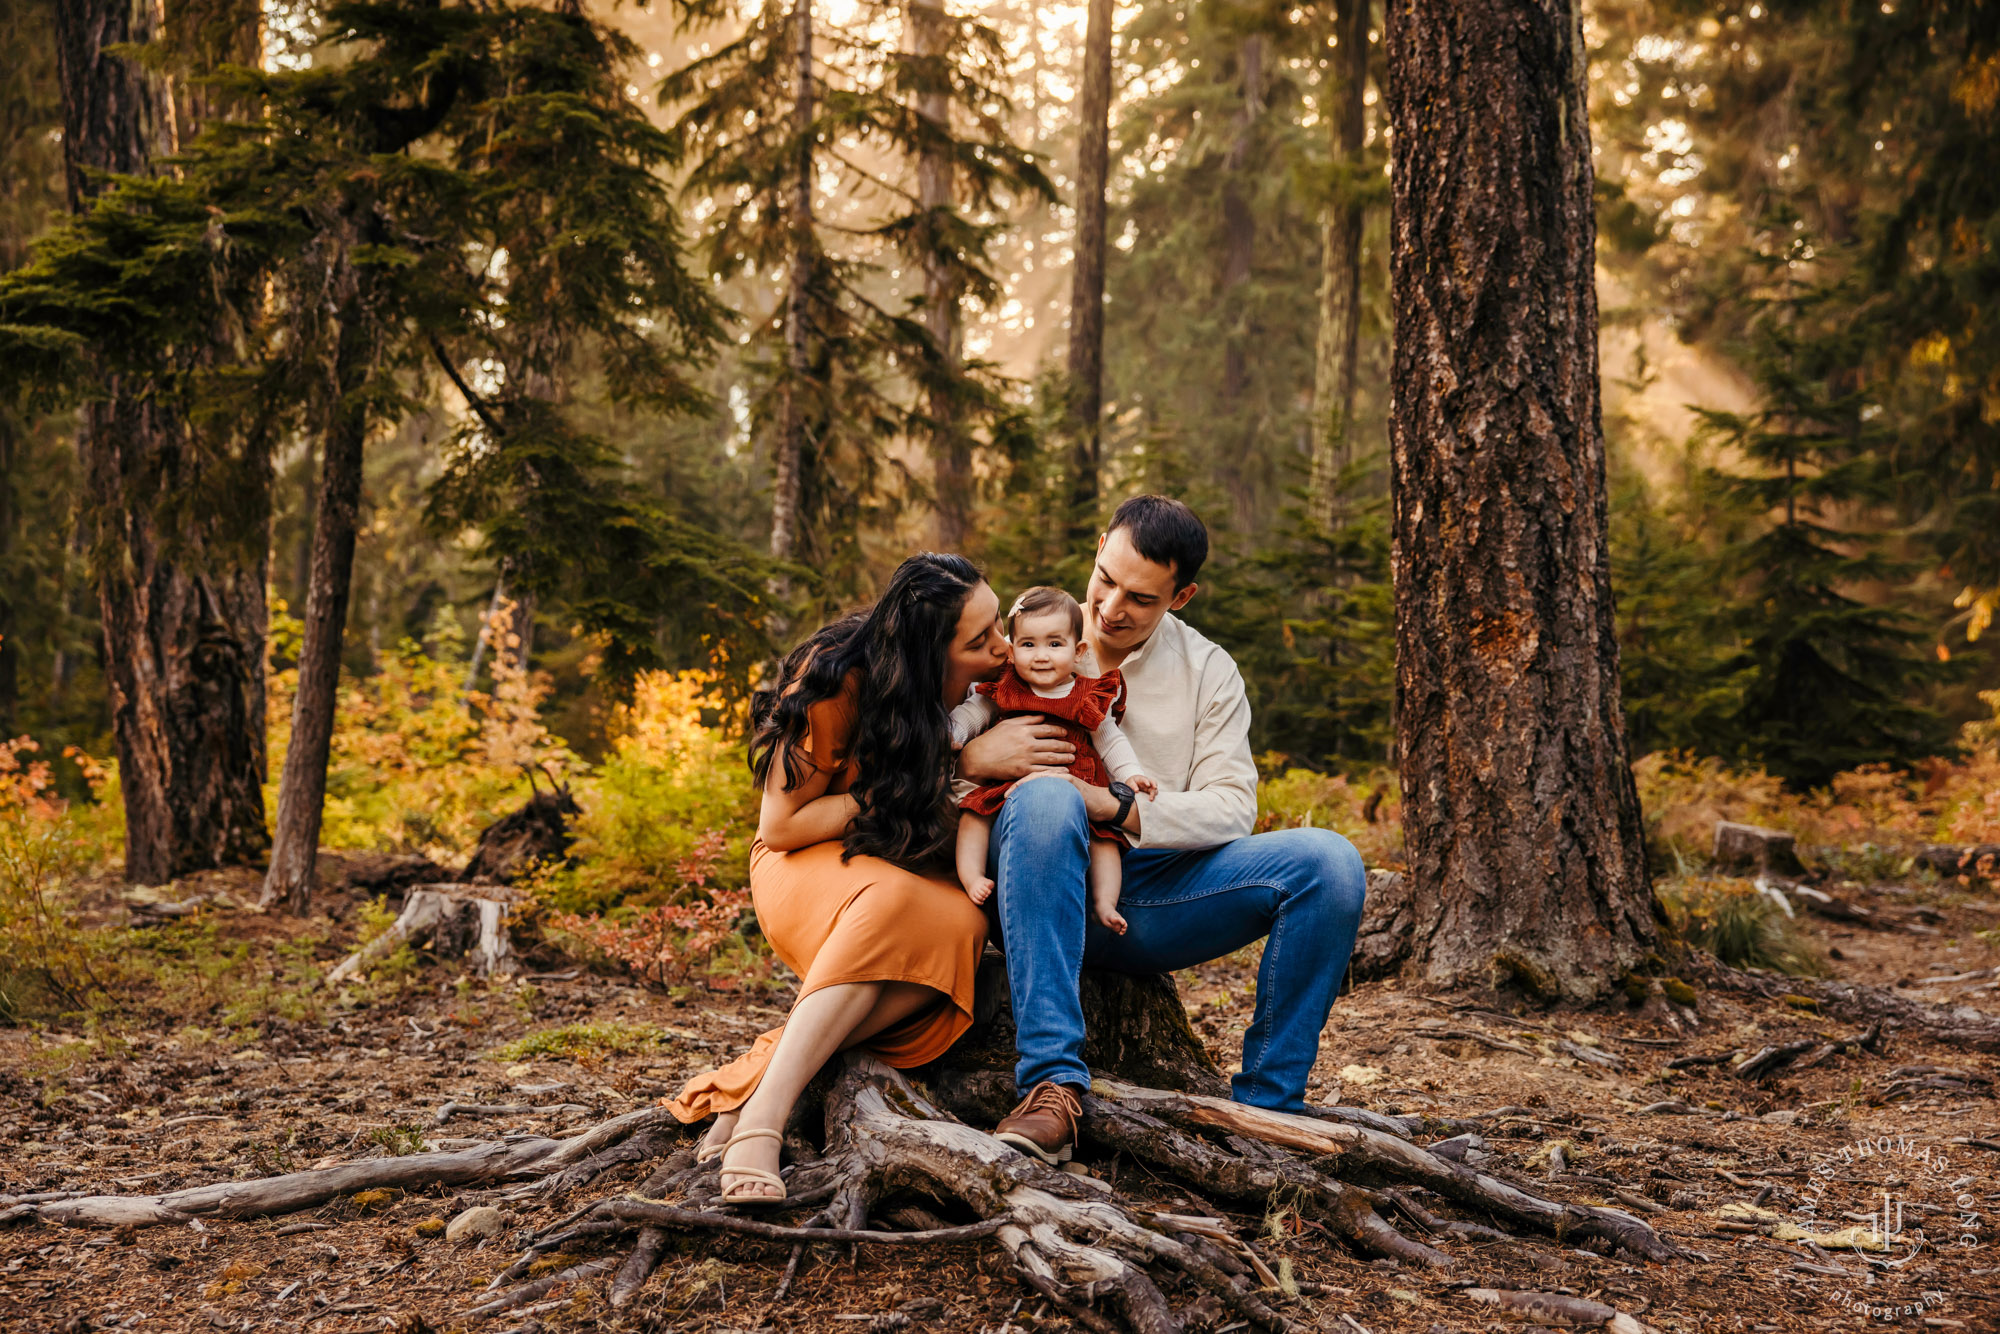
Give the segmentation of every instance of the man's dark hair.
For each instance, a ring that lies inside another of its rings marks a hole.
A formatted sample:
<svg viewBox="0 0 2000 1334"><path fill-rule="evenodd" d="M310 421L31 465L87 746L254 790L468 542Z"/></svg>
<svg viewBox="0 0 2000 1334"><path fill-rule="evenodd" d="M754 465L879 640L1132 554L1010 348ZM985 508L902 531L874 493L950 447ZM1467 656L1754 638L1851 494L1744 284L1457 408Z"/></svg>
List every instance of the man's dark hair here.
<svg viewBox="0 0 2000 1334"><path fill-rule="evenodd" d="M1178 500L1158 495L1141 495L1126 500L1116 509L1105 535L1126 529L1137 552L1148 561L1173 567L1176 591L1194 582L1208 554L1208 535L1204 524L1187 505Z"/></svg>

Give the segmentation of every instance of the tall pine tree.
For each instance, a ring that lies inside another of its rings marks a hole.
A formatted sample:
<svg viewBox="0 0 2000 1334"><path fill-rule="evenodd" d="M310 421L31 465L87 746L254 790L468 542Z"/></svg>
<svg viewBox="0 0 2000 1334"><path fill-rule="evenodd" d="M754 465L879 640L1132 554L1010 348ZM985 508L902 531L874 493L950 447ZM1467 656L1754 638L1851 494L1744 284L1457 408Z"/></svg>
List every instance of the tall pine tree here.
<svg viewBox="0 0 2000 1334"><path fill-rule="evenodd" d="M1777 232L1790 238L1768 257L1745 357L1764 401L1753 412L1704 412L1707 431L1756 471L1729 475L1728 490L1764 521L1722 554L1721 573L1740 590L1735 607L1745 685L1731 725L1756 759L1794 784L1812 787L1864 762L1912 760L1941 750L1947 738L1934 713L1910 701L1914 692L1938 672L1918 647L1928 637L1922 620L1896 607L1856 595L1866 586L1892 585L1908 573L1881 555L1879 538L1864 529L1835 526L1838 514L1864 514L1890 497L1892 477L1886 439L1864 383L1853 371L1865 336L1851 316L1852 296L1838 287L1793 281L1792 269L1812 247L1810 240L1790 231L1790 211L1779 211Z"/></svg>

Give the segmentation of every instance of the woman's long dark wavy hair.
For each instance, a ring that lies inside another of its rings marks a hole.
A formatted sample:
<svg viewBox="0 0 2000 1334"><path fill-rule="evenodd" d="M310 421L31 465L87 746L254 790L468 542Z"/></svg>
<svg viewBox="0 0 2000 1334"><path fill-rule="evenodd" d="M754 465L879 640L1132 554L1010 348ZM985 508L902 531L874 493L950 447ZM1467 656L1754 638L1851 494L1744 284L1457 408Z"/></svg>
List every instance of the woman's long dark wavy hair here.
<svg viewBox="0 0 2000 1334"><path fill-rule="evenodd" d="M944 699L947 652L967 599L984 578L976 565L960 555L922 552L901 563L876 603L823 627L787 655L775 691L760 692L754 707L750 762L760 789L768 783L774 765L782 761L787 792L810 774L804 751L810 707L839 693L851 671L861 671L858 709L850 752L859 770L852 789L860 809L845 835L843 861L856 855L873 855L912 870L934 861L951 847L955 831L950 795L951 754L948 715Z"/></svg>

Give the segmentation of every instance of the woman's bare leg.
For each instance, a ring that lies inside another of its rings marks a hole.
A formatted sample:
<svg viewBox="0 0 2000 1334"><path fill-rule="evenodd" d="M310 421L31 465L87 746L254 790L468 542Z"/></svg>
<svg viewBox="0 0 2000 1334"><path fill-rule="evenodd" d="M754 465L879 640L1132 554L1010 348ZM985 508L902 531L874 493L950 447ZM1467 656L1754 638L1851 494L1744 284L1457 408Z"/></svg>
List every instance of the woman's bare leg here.
<svg viewBox="0 0 2000 1334"><path fill-rule="evenodd" d="M782 1131L799 1093L831 1056L896 1025L937 1000L941 993L925 985L903 982L855 982L820 988L799 1001L792 1012L755 1091L736 1113L721 1115L707 1142L721 1143L742 1129L770 1128ZM760 1137L738 1147L731 1165L778 1170L780 1142ZM777 1195L766 1183L751 1181L741 1193Z"/></svg>

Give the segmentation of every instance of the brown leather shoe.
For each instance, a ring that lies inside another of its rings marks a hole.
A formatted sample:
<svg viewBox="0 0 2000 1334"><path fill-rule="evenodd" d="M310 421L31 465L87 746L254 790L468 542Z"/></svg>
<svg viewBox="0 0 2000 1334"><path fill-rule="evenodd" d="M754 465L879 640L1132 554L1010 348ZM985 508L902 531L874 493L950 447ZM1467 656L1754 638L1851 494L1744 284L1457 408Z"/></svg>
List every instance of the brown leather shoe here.
<svg viewBox="0 0 2000 1334"><path fill-rule="evenodd" d="M997 1138L1053 1166L1071 1159L1077 1132L1076 1122L1081 1113L1079 1095L1069 1088L1051 1081L1043 1081L1035 1086L1024 1100L998 1124L994 1133Z"/></svg>

